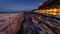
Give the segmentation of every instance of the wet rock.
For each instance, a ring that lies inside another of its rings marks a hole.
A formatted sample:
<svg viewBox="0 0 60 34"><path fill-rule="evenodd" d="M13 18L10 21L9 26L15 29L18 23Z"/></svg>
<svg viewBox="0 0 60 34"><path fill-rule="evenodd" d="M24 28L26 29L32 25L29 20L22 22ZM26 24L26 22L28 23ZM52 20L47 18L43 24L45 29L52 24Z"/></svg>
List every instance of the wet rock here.
<svg viewBox="0 0 60 34"><path fill-rule="evenodd" d="M60 34L60 20L55 18L52 19L53 16L51 17L41 14L40 14L29 12L25 13L24 11L24 13L20 13L6 14L0 14L0 34Z"/></svg>

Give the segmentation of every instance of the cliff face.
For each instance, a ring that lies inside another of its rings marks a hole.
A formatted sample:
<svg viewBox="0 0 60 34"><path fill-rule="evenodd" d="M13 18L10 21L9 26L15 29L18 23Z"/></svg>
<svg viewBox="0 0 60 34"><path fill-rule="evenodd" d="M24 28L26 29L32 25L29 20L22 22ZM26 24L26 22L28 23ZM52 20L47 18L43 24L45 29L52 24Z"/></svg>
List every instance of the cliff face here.
<svg viewBox="0 0 60 34"><path fill-rule="evenodd" d="M42 5L37 8L39 9L45 9L56 8L60 8L60 0L48 0L43 3L42 4Z"/></svg>
<svg viewBox="0 0 60 34"><path fill-rule="evenodd" d="M44 2L43 1L42 5L39 6L37 10L35 10L33 11L39 13L50 14L60 16L60 0L48 0Z"/></svg>

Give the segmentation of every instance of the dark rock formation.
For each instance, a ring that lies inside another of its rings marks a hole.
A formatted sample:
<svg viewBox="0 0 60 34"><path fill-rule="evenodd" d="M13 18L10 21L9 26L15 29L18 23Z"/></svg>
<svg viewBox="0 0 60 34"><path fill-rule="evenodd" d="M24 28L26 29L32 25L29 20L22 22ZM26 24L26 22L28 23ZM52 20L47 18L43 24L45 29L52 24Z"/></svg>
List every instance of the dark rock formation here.
<svg viewBox="0 0 60 34"><path fill-rule="evenodd" d="M42 3L41 7L40 5L38 9L45 9L56 8L58 7L59 9L60 5L60 0L48 0L44 2L45 3Z"/></svg>
<svg viewBox="0 0 60 34"><path fill-rule="evenodd" d="M25 15L24 19L21 24L20 28L21 26L21 29L16 33L19 34L60 34L60 18L57 18L52 15L48 16L50 15L40 14L33 13L29 12L31 13L25 13Z"/></svg>
<svg viewBox="0 0 60 34"><path fill-rule="evenodd" d="M25 12L27 13L22 13L8 14L0 14L0 34L60 34L60 18L57 18L52 15L48 16L50 15L43 14L39 14L32 12ZM2 15L2 16L1 17L1 15Z"/></svg>

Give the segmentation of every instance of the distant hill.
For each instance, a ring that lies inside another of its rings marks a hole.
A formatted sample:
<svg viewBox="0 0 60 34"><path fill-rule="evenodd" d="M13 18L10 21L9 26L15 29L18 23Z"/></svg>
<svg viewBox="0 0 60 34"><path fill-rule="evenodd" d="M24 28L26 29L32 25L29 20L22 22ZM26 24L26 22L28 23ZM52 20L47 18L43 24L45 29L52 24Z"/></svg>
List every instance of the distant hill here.
<svg viewBox="0 0 60 34"><path fill-rule="evenodd" d="M39 9L44 9L55 8L59 8L60 6L60 0L48 0L43 3L42 4L42 5L37 8Z"/></svg>

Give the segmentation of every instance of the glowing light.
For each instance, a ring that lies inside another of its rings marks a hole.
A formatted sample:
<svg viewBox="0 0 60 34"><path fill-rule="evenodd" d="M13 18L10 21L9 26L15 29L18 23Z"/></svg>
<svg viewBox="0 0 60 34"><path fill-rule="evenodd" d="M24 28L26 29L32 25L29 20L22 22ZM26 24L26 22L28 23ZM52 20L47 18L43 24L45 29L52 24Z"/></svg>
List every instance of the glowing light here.
<svg viewBox="0 0 60 34"><path fill-rule="evenodd" d="M60 9L54 8L55 9L50 8L52 9L42 10L38 10L35 12L40 13L49 14L56 15L60 15Z"/></svg>
<svg viewBox="0 0 60 34"><path fill-rule="evenodd" d="M48 11L50 10L45 10Z"/></svg>
<svg viewBox="0 0 60 34"><path fill-rule="evenodd" d="M50 11L53 11L51 8Z"/></svg>
<svg viewBox="0 0 60 34"><path fill-rule="evenodd" d="M51 13L54 15L56 15L56 13Z"/></svg>
<svg viewBox="0 0 60 34"><path fill-rule="evenodd" d="M54 10L55 11L57 11L56 7Z"/></svg>

